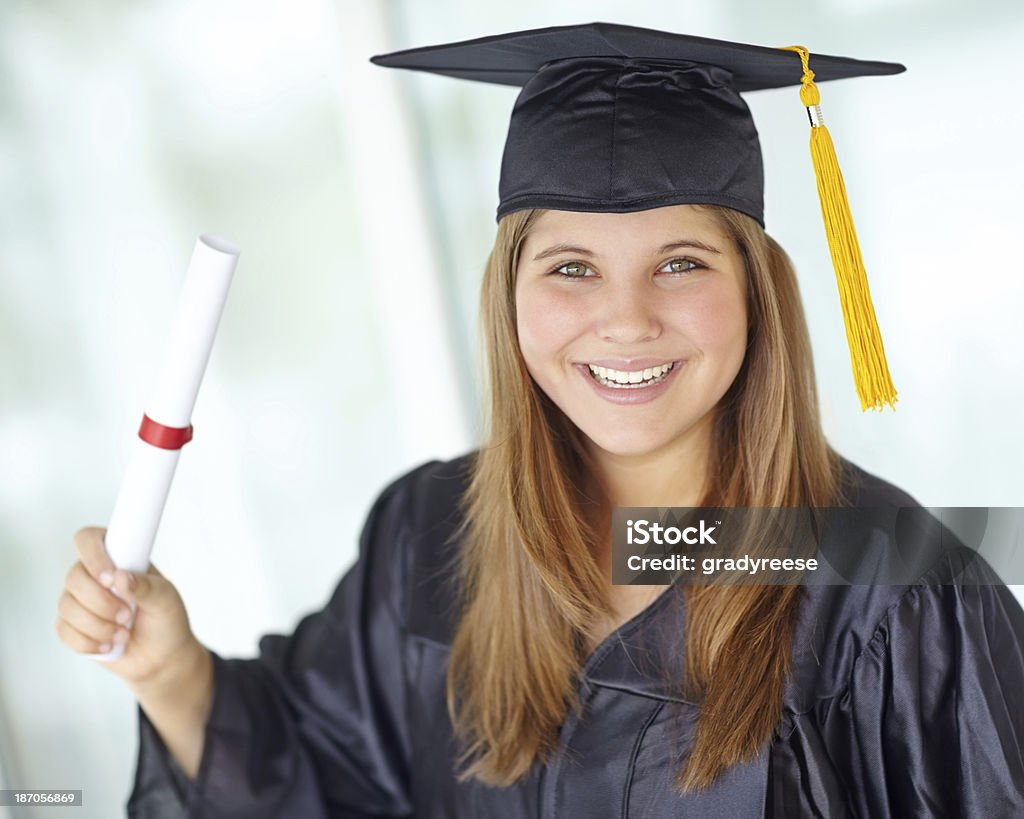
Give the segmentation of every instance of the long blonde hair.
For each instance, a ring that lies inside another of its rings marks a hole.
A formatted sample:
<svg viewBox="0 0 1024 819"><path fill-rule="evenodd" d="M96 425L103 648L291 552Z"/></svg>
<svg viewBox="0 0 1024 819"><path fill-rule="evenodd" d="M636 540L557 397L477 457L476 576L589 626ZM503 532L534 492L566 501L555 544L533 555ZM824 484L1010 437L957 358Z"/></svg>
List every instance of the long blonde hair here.
<svg viewBox="0 0 1024 819"><path fill-rule="evenodd" d="M462 609L453 642L447 684L448 705L456 732L465 742L463 778L475 777L490 785L507 786L526 774L535 760L547 760L568 711L580 707L575 694L586 645L596 623L611 613L607 580L598 564L595 547L605 535L607 498L596 497L582 434L530 378L518 344L514 286L520 251L539 211L520 211L502 218L485 273L481 296L481 329L486 359L488 424L464 501L466 517L460 567ZM753 219L728 208L706 207L733 239L743 258L748 280L749 340L742 369L716 409L709 462L713 465L704 502L724 506L828 506L837 499L839 466L821 431L809 339L793 268L784 252ZM693 749L677 780L683 790L705 789L723 769L756 755L780 724L793 627L799 601L798 586L687 586L686 676L680 688L702 695Z"/></svg>

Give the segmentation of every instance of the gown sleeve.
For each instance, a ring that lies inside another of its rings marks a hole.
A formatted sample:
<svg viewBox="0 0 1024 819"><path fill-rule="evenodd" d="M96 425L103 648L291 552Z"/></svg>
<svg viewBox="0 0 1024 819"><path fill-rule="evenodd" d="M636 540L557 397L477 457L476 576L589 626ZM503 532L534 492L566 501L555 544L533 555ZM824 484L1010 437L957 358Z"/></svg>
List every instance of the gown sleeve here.
<svg viewBox="0 0 1024 819"><path fill-rule="evenodd" d="M197 778L189 783L140 708L140 747L134 787L128 802L128 816L149 819L236 817L302 817L306 819L359 819L372 816L394 819L411 816L408 763L410 742L407 732L405 684L403 669L403 593L407 563L402 545L408 541L407 503L411 476L393 483L375 503L360 538L360 557L338 585L325 609L304 618L291 636L269 635L262 638L257 659L226 660L214 654L215 696L205 730L204 747Z"/></svg>
<svg viewBox="0 0 1024 819"><path fill-rule="evenodd" d="M846 690L816 709L817 730L829 760L818 763L831 765L839 778L844 780L845 804L841 810L834 801L826 815L850 815L880 819L884 817L1024 817L1024 613L1012 593L980 558L965 568L963 582L913 585L892 605L856 661Z"/></svg>

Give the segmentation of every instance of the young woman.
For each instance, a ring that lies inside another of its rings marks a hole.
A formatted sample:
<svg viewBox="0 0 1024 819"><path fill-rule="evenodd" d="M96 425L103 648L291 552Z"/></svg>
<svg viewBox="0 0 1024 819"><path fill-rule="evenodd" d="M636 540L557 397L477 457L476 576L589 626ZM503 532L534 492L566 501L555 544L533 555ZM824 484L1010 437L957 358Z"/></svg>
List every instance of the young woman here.
<svg viewBox="0 0 1024 819"><path fill-rule="evenodd" d="M126 642L125 654L108 667L127 681L140 702L141 750L131 816L370 817L1008 816L1024 811L1024 612L985 564L956 549L906 585L611 585L610 512L620 506L913 507L911 497L836 456L821 434L807 332L793 270L779 246L764 233L750 174L695 168L666 167L653 192L623 137L611 196L594 196L594 146L575 157L593 122L560 143L559 162L536 171L543 137L513 145L532 121L530 103L582 81L591 104L610 80L615 122L651 120L671 84L686 93L663 108L674 125L693 94L704 93L702 134L687 146L721 153L721 111L736 131L737 97L717 70L673 55L611 57L588 40L594 27L579 27L571 59L544 62L517 103L503 175L498 234L484 277L481 307L488 371L488 433L479 451L447 463L425 463L383 490L364 529L359 557L323 610L304 619L291 636L267 636L256 660L224 660L197 643L174 586L154 569L138 575L115 570L104 553L101 529L82 530L60 606L59 636L76 651L91 652ZM898 546L895 528L838 532L838 546L874 573ZM534 152L533 165L516 166L523 143ZM749 169L750 150L730 159Z"/></svg>

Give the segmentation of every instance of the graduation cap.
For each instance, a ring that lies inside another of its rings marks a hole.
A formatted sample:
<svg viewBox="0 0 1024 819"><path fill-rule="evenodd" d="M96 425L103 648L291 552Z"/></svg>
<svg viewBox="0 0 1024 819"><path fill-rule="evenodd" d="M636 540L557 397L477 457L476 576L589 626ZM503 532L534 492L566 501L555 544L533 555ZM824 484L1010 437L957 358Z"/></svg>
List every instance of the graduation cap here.
<svg viewBox="0 0 1024 819"><path fill-rule="evenodd" d="M595 23L524 31L374 56L374 64L522 87L513 110L501 168L498 218L517 210L536 208L598 212L628 212L679 204L722 205L747 214L763 225L763 161L756 128L741 92L797 85L811 124L811 151L829 246L837 277L857 390L863 409L894 405L897 396L889 374L844 186L831 139L824 125L816 81L903 72L903 65L812 54L802 47L770 48L606 23Z"/></svg>

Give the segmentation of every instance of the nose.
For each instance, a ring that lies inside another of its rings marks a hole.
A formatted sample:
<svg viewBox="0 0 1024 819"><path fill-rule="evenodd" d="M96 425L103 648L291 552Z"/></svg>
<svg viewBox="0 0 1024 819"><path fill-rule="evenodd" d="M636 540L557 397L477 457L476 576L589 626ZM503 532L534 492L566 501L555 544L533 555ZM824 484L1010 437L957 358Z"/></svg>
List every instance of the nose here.
<svg viewBox="0 0 1024 819"><path fill-rule="evenodd" d="M635 344L656 339L661 334L662 328L658 310L659 295L651 284L642 280L619 281L615 286L602 288L600 312L596 330L603 340L624 345Z"/></svg>

